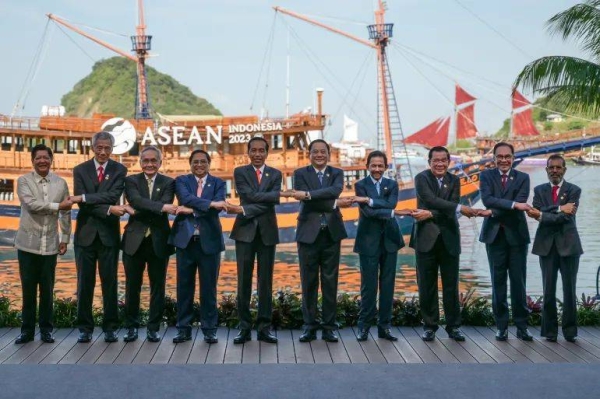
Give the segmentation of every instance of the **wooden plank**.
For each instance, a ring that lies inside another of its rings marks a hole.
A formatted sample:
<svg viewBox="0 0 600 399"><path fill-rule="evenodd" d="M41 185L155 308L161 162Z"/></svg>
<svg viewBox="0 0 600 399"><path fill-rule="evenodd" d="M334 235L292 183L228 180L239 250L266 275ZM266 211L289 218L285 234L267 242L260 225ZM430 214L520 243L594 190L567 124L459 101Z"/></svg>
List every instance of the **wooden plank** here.
<svg viewBox="0 0 600 399"><path fill-rule="evenodd" d="M229 344L228 340L228 336L231 336L232 341L235 336L228 329L224 327L220 327L217 331L217 337L219 341L217 344L210 344L209 346L208 353L206 359L206 364L223 364L226 352L228 348ZM198 334L196 341L200 340L203 342L204 337L201 330Z"/></svg>
<svg viewBox="0 0 600 399"><path fill-rule="evenodd" d="M124 348L119 352L118 356L114 359L113 364L131 364L144 344L146 340L146 327L139 329L138 333L139 337L136 341L124 344ZM109 353L107 356L111 354L110 349L112 348L108 348ZM153 344L157 345L158 343Z"/></svg>
<svg viewBox="0 0 600 399"><path fill-rule="evenodd" d="M160 343L149 342L144 335L142 341L143 341L141 346L131 361L132 364L149 364L154 356L160 345ZM164 337L161 341L164 341Z"/></svg>
<svg viewBox="0 0 600 399"><path fill-rule="evenodd" d="M340 335L340 342L336 343L326 343L333 363L338 364L346 364L350 363L350 359L347 352L342 339Z"/></svg>
<svg viewBox="0 0 600 399"><path fill-rule="evenodd" d="M76 336L74 345L71 348L58 362L58 364L75 364L84 356L87 351L91 349L100 336L103 341L103 334L100 329L96 329L92 336L92 339L90 343L78 343L77 340L78 335Z"/></svg>
<svg viewBox="0 0 600 399"><path fill-rule="evenodd" d="M386 362L392 364L402 363L406 363L405 359L403 358L394 344L394 342L384 339L378 338L376 333L372 333L370 337L378 348L384 357Z"/></svg>
<svg viewBox="0 0 600 399"><path fill-rule="evenodd" d="M72 350L75 345L77 345L77 340L79 333L78 329L72 329L68 336L64 338L54 350L47 355L39 364L58 364L61 359L68 353ZM84 345L83 343L79 345Z"/></svg>
<svg viewBox="0 0 600 399"><path fill-rule="evenodd" d="M260 358L260 364L273 364L278 362L278 344L265 343L261 341L259 346Z"/></svg>
<svg viewBox="0 0 600 399"><path fill-rule="evenodd" d="M495 334L496 330L489 327L472 327L479 333L491 344L516 363L530 363L534 362L534 361L512 346L509 341L495 341ZM537 353L537 357L541 358L539 362L543 362L546 359L538 354ZM531 352L530 349L526 351Z"/></svg>
<svg viewBox="0 0 600 399"><path fill-rule="evenodd" d="M397 327L392 327L392 332L398 337L398 341L393 342L394 346L401 356L406 363L423 363L423 360L421 358L406 339L400 332Z"/></svg>
<svg viewBox="0 0 600 399"><path fill-rule="evenodd" d="M118 342L112 343L108 346L96 361L95 364L113 364L122 351L123 351L127 344L123 339L121 335ZM145 329L142 330L138 330L138 336L143 338L145 335ZM122 329L121 332L127 332L127 329ZM138 342L140 339L138 337Z"/></svg>
<svg viewBox="0 0 600 399"><path fill-rule="evenodd" d="M299 338L302 333L302 330L292 330L292 338L294 346L295 351L296 363L314 363L314 359L310 343L305 343L299 342L298 338Z"/></svg>
<svg viewBox="0 0 600 399"><path fill-rule="evenodd" d="M328 343L323 340L318 339L310 343L310 345L315 363L324 364L331 364L333 361L331 356L329 352L328 345L329 344L333 346L338 345L343 346L343 344L339 342L335 343Z"/></svg>
<svg viewBox="0 0 600 399"><path fill-rule="evenodd" d="M11 344L14 345L14 342L16 338L20 333L20 328L12 328L0 338L0 352L6 347Z"/></svg>
<svg viewBox="0 0 600 399"><path fill-rule="evenodd" d="M27 346L35 346L36 349L39 344L36 340L32 341L26 344L22 344L18 345L14 343L15 339L20 333L20 329L14 328L15 331L10 333L9 337L3 337L5 342L4 346L0 351L0 363L3 363L17 352ZM35 335L34 339L38 337Z"/></svg>
<svg viewBox="0 0 600 399"><path fill-rule="evenodd" d="M369 363L377 364L388 363L385 357L382 353L378 346L374 341L371 335L367 341L359 342L357 341L361 347ZM356 329L352 329L354 335L356 338Z"/></svg>
<svg viewBox="0 0 600 399"><path fill-rule="evenodd" d="M596 337L598 339L600 339L600 328L598 327L584 326L586 327L578 327L578 331L585 331L588 335Z"/></svg>
<svg viewBox="0 0 600 399"><path fill-rule="evenodd" d="M0 338L10 331L11 331L12 328L8 327L3 327L1 328L0 329Z"/></svg>
<svg viewBox="0 0 600 399"><path fill-rule="evenodd" d="M558 339L557 342L549 342L544 337L539 338L539 342L547 348L556 352L563 357L574 363L596 363L600 362L600 358L584 348L584 346L595 348L594 346L580 339L573 344L562 339ZM538 327L532 327L529 329L539 334L542 330Z"/></svg>
<svg viewBox="0 0 600 399"><path fill-rule="evenodd" d="M436 333L436 339L430 342L424 342L421 337L422 331L421 327L416 327L409 330L409 329L406 330L406 334L410 334L410 330L412 330L413 338L419 339L431 349L440 360L443 364L450 363L458 363L460 362L444 345L440 340L439 335L443 334L443 329L439 329ZM403 329L403 334L405 333Z"/></svg>
<svg viewBox="0 0 600 399"><path fill-rule="evenodd" d="M226 364L241 364L242 362L243 348L245 344L234 344L233 339L238 335L239 331L238 329L229 329L229 337L226 343L226 350L224 354L223 363Z"/></svg>
<svg viewBox="0 0 600 399"><path fill-rule="evenodd" d="M293 337L291 330L277 330L276 333L278 340L277 349L278 363L296 363L296 359L295 352Z"/></svg>
<svg viewBox="0 0 600 399"><path fill-rule="evenodd" d="M339 330L339 335L348 355L349 359L351 363L368 363L369 361L362 348L358 341L357 342L356 337L353 331L350 327L347 327Z"/></svg>
<svg viewBox="0 0 600 399"><path fill-rule="evenodd" d="M555 352L549 349L542 345L539 345L539 341L535 336L533 341L527 342L516 338L516 327L509 327L509 338L512 342L511 343L514 347L517 342L535 351L552 363L560 363L569 362L569 361ZM514 337L516 339L511 339Z"/></svg>
<svg viewBox="0 0 600 399"><path fill-rule="evenodd" d="M71 333L73 329L60 329L56 331L54 336L55 342L50 344L46 343L42 344L38 349L29 356L20 363L27 364L38 364L50 353L59 346L62 341Z"/></svg>
<svg viewBox="0 0 600 399"><path fill-rule="evenodd" d="M460 363L495 363L491 357L484 352L476 345L468 339L463 342L458 342L453 339L450 339L445 329L439 328L437 335L439 340L452 354L452 355L458 359Z"/></svg>
<svg viewBox="0 0 600 399"><path fill-rule="evenodd" d="M209 351L210 345L204 342L203 337L201 333L199 328L194 328L192 331L192 340L193 344L187 362L189 364L202 364L206 363L207 357Z"/></svg>
<svg viewBox="0 0 600 399"><path fill-rule="evenodd" d="M429 345L422 340L419 334L415 334L415 330L411 327L399 327L398 331L399 331L403 338L407 341L417 354L424 363L441 363L441 361L437 355L432 351Z"/></svg>
<svg viewBox="0 0 600 399"><path fill-rule="evenodd" d="M169 360L169 364L187 364L190 359L192 351L196 344L199 328L193 328L191 333L192 335L192 339L183 343L177 344ZM199 353L196 363L204 363L206 359L206 353L207 355L209 344L204 343L203 339L199 340L206 346L205 350L198 348ZM176 333L176 328L174 328ZM198 360L202 357L200 361ZM172 337L171 340L172 343Z"/></svg>
<svg viewBox="0 0 600 399"><path fill-rule="evenodd" d="M112 343L108 343L104 341L104 334L100 338L96 340L92 346L77 362L79 364L94 364L104 352L110 345L115 345L119 346L119 341ZM116 331L117 336L119 336L120 330Z"/></svg>
<svg viewBox="0 0 600 399"><path fill-rule="evenodd" d="M15 352L6 358L5 357L10 351L8 350L10 347L4 349L0 354L0 359L5 358L2 360L2 364L19 364L34 352L42 345L42 341L38 339L37 335L35 340L22 345L14 345Z"/></svg>
<svg viewBox="0 0 600 399"><path fill-rule="evenodd" d="M150 363L153 364L165 364L169 363L169 361L175 349L179 344L173 343L173 339L177 334L178 331L176 327L169 327L165 332L162 340L158 343L153 343L159 345ZM183 343L189 346L191 341Z"/></svg>
<svg viewBox="0 0 600 399"><path fill-rule="evenodd" d="M254 339L245 343L243 346L242 359L242 363L249 364L256 364L260 363L260 342ZM274 345L273 343L269 345ZM268 345L270 344L265 344Z"/></svg>
<svg viewBox="0 0 600 399"><path fill-rule="evenodd" d="M464 326L460 328L466 336L476 345L490 357L494 362L499 363L513 363L513 360L505 354L490 342L478 332L475 328L471 327Z"/></svg>

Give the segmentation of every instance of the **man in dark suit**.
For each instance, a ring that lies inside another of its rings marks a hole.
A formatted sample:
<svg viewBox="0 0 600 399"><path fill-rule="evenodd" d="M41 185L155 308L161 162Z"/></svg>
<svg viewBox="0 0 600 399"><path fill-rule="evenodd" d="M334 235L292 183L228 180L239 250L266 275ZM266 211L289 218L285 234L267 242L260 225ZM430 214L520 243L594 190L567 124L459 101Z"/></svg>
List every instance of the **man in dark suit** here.
<svg viewBox="0 0 600 399"><path fill-rule="evenodd" d="M140 164L143 172L126 178L125 183L125 191L126 197L133 211L125 228L122 241L123 261L126 279L125 307L127 332L124 338L124 342L134 342L138 337L140 295L144 270L148 265L148 275L150 283L150 313L147 325L147 339L151 342L160 342L160 337L158 333L163 315L165 296L165 280L169 256L175 251L167 242L170 231L168 215L176 213L177 206L173 205L175 186L174 179L158 173L162 160L162 153L157 147L150 146L143 149L140 154Z"/></svg>
<svg viewBox="0 0 600 399"><path fill-rule="evenodd" d="M114 145L114 138L109 132L99 132L92 137L92 147L94 158L75 167L73 172L74 180L74 196L70 199L79 205L74 240L78 277L78 290L77 324L80 331L78 342L85 343L91 341L94 324L92 309L94 291L96 280L96 263L101 281L103 301L103 326L105 342L116 342L118 338L115 331L119 326L117 300L117 269L120 239L120 217L126 212L126 208L118 204L124 189L124 181L128 170L121 164L109 159Z"/></svg>
<svg viewBox="0 0 600 399"><path fill-rule="evenodd" d="M421 338L425 341L433 341L438 328L439 320L438 271L441 275L443 304L448 336L457 341L464 341L465 337L460 330L461 321L458 288L459 268L459 256L461 252L459 223L457 219L458 213L470 217L477 216L477 210L460 204L460 178L448 172L450 154L445 147L438 146L430 149L428 156L430 168L414 176L418 210L412 214L416 221L413 227L410 246L415 249L417 269L417 279L424 330Z"/></svg>
<svg viewBox="0 0 600 399"><path fill-rule="evenodd" d="M527 328L528 310L526 300L526 260L530 238L524 211L532 208L526 203L529 196L530 186L529 175L511 168L514 158L514 149L512 144L501 142L495 145L493 151L496 168L485 170L480 175L480 190L482 202L487 209L479 214L485 217L479 240L485 244L490 268L492 287L492 305L497 327L496 340L503 341L508 338L507 330L509 319L509 313L507 297L507 276L510 280L511 302L513 319L517 329L517 338L530 342L533 338Z"/></svg>
<svg viewBox="0 0 600 399"><path fill-rule="evenodd" d="M376 315L377 292L379 287L378 337L392 341L398 340L391 332L392 305L396 273L397 253L405 244L395 217L397 215L411 215L411 210L395 210L398 202L398 185L397 181L383 177L388 165L386 154L380 151L373 151L368 155L367 164L369 175L355 184L355 202L360 204L360 213L354 251L359 254L361 275L361 306L359 315L357 341L364 341L368 339L369 329Z"/></svg>
<svg viewBox="0 0 600 399"><path fill-rule="evenodd" d="M257 340L274 344L278 340L270 331L272 315L272 288L275 248L279 240L275 205L280 203L282 176L281 171L265 165L269 147L268 143L263 137L254 137L248 143L248 154L251 164L234 169L235 186L241 202L240 206L228 205L228 212L237 214L230 237L235 240L238 278L237 293L237 305L240 322L240 332L234 339L234 344L241 344L251 340L251 331L252 323L250 309L254 264L256 257L258 264L257 274L258 294Z"/></svg>
<svg viewBox="0 0 600 399"><path fill-rule="evenodd" d="M300 342L309 342L316 339L316 329L323 328L322 338L328 342L338 342L338 337L334 331L337 327L336 321L337 291L341 240L347 237L347 235L339 208L351 204L352 198L337 199L343 190L344 178L342 170L327 165L331 148L324 140L318 139L311 142L308 149L311 165L295 170L294 175L294 198L301 200L296 234L302 290L302 308L304 323L304 333L299 337ZM317 309L319 278L321 282L322 298L322 324L317 321Z"/></svg>
<svg viewBox="0 0 600 399"><path fill-rule="evenodd" d="M192 174L176 177L175 190L180 206L168 242L176 247L177 273L177 323L178 333L173 340L174 344L191 340L191 326L194 316L193 304L195 291L196 270L199 274L200 286L200 320L205 342L211 344L219 342L216 335L218 323L217 300L217 282L220 264L220 254L225 249L219 212L227 207L225 200L226 188L223 180L209 174L210 166L210 154L200 149L193 151L189 158Z"/></svg>
<svg viewBox="0 0 600 399"><path fill-rule="evenodd" d="M539 256L543 282L543 304L541 336L552 342L556 342L558 333L558 323L556 297L556 285L559 270L562 278L563 296L562 330L565 338L568 342L575 342L577 334L577 316L576 283L580 257L583 253L581 243L577 229L575 213L579 205L581 191L579 187L564 180L564 175L567 169L564 158L559 155L551 155L547 161L546 171L550 182L537 186L534 190L533 208L527 214L540 222L535 237L532 252Z"/></svg>

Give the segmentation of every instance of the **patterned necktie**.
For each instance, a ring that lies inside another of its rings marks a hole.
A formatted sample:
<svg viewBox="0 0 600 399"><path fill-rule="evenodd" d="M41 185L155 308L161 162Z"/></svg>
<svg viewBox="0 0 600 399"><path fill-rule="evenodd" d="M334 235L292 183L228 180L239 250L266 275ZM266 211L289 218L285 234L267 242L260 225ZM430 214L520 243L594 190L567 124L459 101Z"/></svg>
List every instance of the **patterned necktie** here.
<svg viewBox="0 0 600 399"><path fill-rule="evenodd" d="M555 205L558 204L558 198L559 186L555 185L552 188L552 196L553 202Z"/></svg>
<svg viewBox="0 0 600 399"><path fill-rule="evenodd" d="M203 179L200 179L198 182L197 197L201 198L203 187Z"/></svg>
<svg viewBox="0 0 600 399"><path fill-rule="evenodd" d="M376 181L375 187L376 187L377 194L380 195L380 181L378 181L380 180Z"/></svg>
<svg viewBox="0 0 600 399"><path fill-rule="evenodd" d="M152 181L154 181L150 178L147 179L147 180L149 196L151 199L152 195Z"/></svg>
<svg viewBox="0 0 600 399"><path fill-rule="evenodd" d="M507 178L507 174L502 174L501 182L503 190L504 189L506 188Z"/></svg>
<svg viewBox="0 0 600 399"><path fill-rule="evenodd" d="M443 178L436 179L438 180L438 187L441 188L443 183Z"/></svg>
<svg viewBox="0 0 600 399"><path fill-rule="evenodd" d="M259 169L256 170L256 175L258 183L259 185L261 181L261 170Z"/></svg>
<svg viewBox="0 0 600 399"><path fill-rule="evenodd" d="M324 172L320 171L318 173L317 171L317 176L319 180L321 187L323 183L323 173Z"/></svg>
<svg viewBox="0 0 600 399"><path fill-rule="evenodd" d="M100 182L101 183L104 179L104 170L103 166L99 166L97 170L98 172L98 182Z"/></svg>

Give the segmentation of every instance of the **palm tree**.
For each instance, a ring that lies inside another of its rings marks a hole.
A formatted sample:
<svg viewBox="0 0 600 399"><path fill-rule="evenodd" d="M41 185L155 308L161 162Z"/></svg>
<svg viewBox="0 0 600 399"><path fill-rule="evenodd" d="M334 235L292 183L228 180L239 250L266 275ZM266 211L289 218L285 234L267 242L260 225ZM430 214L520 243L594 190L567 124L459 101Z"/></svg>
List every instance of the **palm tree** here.
<svg viewBox="0 0 600 399"><path fill-rule="evenodd" d="M589 55L589 60L575 57L559 56L549 56L538 59L527 65L520 73L514 83L515 87L521 86L534 92L547 96L548 100L570 112L597 116L600 112L600 0L587 0L555 15L546 23L546 27L551 35L560 35L564 41L571 39L576 42L580 49Z"/></svg>

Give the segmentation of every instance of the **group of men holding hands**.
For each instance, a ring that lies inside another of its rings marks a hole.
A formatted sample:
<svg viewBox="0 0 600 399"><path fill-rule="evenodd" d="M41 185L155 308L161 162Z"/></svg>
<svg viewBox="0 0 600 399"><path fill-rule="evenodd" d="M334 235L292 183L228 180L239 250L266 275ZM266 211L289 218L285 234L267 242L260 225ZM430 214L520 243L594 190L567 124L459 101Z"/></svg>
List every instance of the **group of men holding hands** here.
<svg viewBox="0 0 600 399"><path fill-rule="evenodd" d="M358 204L360 212L354 250L359 255L361 276L361 307L356 338L360 341L368 340L371 325L377 323L378 338L396 341L391 329L392 308L398 251L405 245L396 217L412 217L415 221L410 243L416 252L418 286L424 329L422 340L433 341L439 324L438 277L441 273L443 304L448 337L463 342L458 291L460 244L458 216L484 217L480 240L486 244L492 280L492 299L498 340L506 340L509 316L506 281L510 279L512 312L519 339L532 340L527 325L525 282L529 236L525 215L540 221L532 252L540 256L544 288L543 335L552 342L557 340L558 324L555 293L558 270L562 275L564 295L562 326L565 339L573 342L577 334L575 288L579 257L582 251L574 219L582 190L564 180L565 160L557 155L550 156L546 168L550 182L536 187L532 206L527 203L530 187L529 175L513 169L514 148L506 142L494 146L495 168L480 173L480 192L485 211L460 204L460 178L448 172L450 156L445 147L433 147L429 152L429 169L415 176L417 209L397 209L399 190L396 180L385 177L389 162L384 152L372 151L367 159L368 176L355 183L355 196L340 197L345 184L343 170L328 165L331 147L323 140L313 140L308 147L310 165L294 171L293 190L282 191L282 173L266 164L270 144L262 137L253 137L247 145L249 164L234 169L234 182L241 205L227 203L225 181L210 174L210 153L195 149L189 157L191 173L174 179L159 173L163 155L157 147L144 147L140 152L141 173L128 176L126 167L110 158L114 142L111 133L99 132L91 139L94 158L74 167L74 195L70 196L65 180L51 172L52 150L42 144L31 149L33 171L19 178L17 191L21 204L20 226L15 240L23 292L23 324L16 344L26 343L34 339L37 293L39 289L39 327L43 342L53 342L52 303L57 254L65 254L71 235L70 210L76 204L79 209L74 237L77 279L79 343L91 342L94 325L92 307L97 269L100 277L103 303L102 329L106 343L118 341L117 270L120 249L126 277L125 311L126 343L138 339L140 296L144 270L148 270L150 286L150 309L146 340L160 342L159 328L163 317L166 271L170 255L176 253L177 277L177 334L172 341L179 344L191 339L197 273L200 293L200 324L206 344L218 343L217 284L221 254L225 248L219 214L222 210L237 215L230 236L235 242L238 280L237 303L240 330L233 343L242 344L252 339L251 294L255 263L257 267L258 310L256 322L257 340L276 344L277 338L271 331L273 274L276 246L279 240L275 207L283 197L300 201L296 233L302 291L303 332L298 340L305 343L316 339L318 329L326 342L337 342L336 305L341 242L347 235L340 209ZM120 240L120 216L130 215ZM318 289L321 285L322 305L320 318L318 312ZM171 227L168 215L176 215Z"/></svg>

